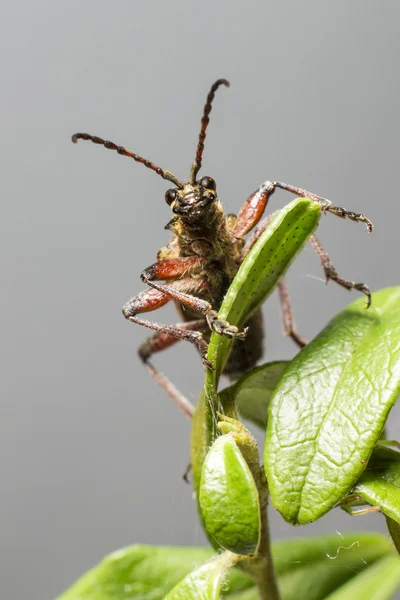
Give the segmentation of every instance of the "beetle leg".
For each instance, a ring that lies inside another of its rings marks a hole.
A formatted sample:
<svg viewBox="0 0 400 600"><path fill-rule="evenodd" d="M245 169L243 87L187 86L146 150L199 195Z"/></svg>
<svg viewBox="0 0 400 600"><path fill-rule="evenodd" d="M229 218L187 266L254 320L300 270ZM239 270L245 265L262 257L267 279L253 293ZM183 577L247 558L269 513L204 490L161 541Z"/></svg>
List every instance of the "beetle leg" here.
<svg viewBox="0 0 400 600"><path fill-rule="evenodd" d="M276 182L267 181L260 186L248 199L241 207L233 232L234 237L241 237L247 234L260 220L270 197L277 188L288 191L299 197L310 198L321 205L323 212L329 212L341 218L348 218L354 221L365 223L368 233L372 233L373 224L368 218L361 214L349 211L341 207L333 206L330 200L298 187L281 182Z"/></svg>
<svg viewBox="0 0 400 600"><path fill-rule="evenodd" d="M353 221L365 223L368 233L372 233L373 226L372 222L362 214L347 210L341 207L333 206L331 201L325 198L303 189L292 185L280 182L271 182L267 181L260 187L264 187L268 190L270 190L270 195L277 188L288 191L299 197L310 198L321 205L323 212L329 212L341 218L348 218Z"/></svg>
<svg viewBox="0 0 400 600"><path fill-rule="evenodd" d="M272 219L279 211L271 214L264 218L246 243L242 251L241 256L241 261L245 260L244 259L253 247L270 223Z"/></svg>
<svg viewBox="0 0 400 600"><path fill-rule="evenodd" d="M371 295L369 287L363 283L357 283L339 276L327 253L316 236L312 234L310 241L316 253L324 271L327 283L331 279L346 289L350 291L354 289L363 293L367 296L366 309L371 305Z"/></svg>
<svg viewBox="0 0 400 600"><path fill-rule="evenodd" d="M144 270L141 276L142 281L154 289L159 291L173 299L197 312L205 318L211 330L215 331L219 334L229 338L244 339L248 329L241 330L225 321L218 319L218 314L212 309L212 305L205 300L189 293L188 290L181 288L176 285L179 281L186 281L184 280L177 280L173 283L163 284L153 280L163 279L167 279L171 270L174 274L169 276L176 278L181 269L186 269L185 273L198 267L205 263L204 258L196 256L187 258L167 259L158 262ZM206 280L200 280L192 279L193 284L207 286Z"/></svg>
<svg viewBox="0 0 400 600"><path fill-rule="evenodd" d="M196 255L196 256L174 258L170 259L163 259L158 261L147 268L142 272L141 277L142 281L148 283L149 280L177 280L182 278L205 266L206 262L204 258Z"/></svg>
<svg viewBox="0 0 400 600"><path fill-rule="evenodd" d="M377 512L381 512L383 507L379 506L371 506L364 508L358 509L351 506L347 506L345 505L341 507L341 508L351 516L353 517L360 516Z"/></svg>
<svg viewBox="0 0 400 600"><path fill-rule="evenodd" d="M235 238L239 238L243 237L254 228L261 218L265 210L269 197L274 192L264 186L260 186L243 204L240 209L233 229L232 234Z"/></svg>
<svg viewBox="0 0 400 600"><path fill-rule="evenodd" d="M291 337L296 344L301 348L307 345L307 343L297 332L294 323L292 308L290 302L287 286L285 281L282 278L278 284L279 296L282 314L283 325L284 335Z"/></svg>
<svg viewBox="0 0 400 600"><path fill-rule="evenodd" d="M327 253L317 237L313 234L309 240L315 251L323 268L327 282L331 279L346 289L350 291L354 289L364 293L367 297L367 309L371 304L371 295L369 287L363 283L359 283L343 278L338 274ZM275 213L273 213L262 220L260 224L247 242L242 251L241 260L245 258L264 231L270 223Z"/></svg>
<svg viewBox="0 0 400 600"><path fill-rule="evenodd" d="M218 318L218 313L213 310L209 310L205 315L207 323L210 329L216 332L220 335L224 336L230 339L235 339L244 340L246 336L248 331L248 327L244 328L243 330L239 330L236 326L231 325L226 321Z"/></svg>
<svg viewBox="0 0 400 600"><path fill-rule="evenodd" d="M165 294L162 290L154 289L150 289L142 292L133 298L123 307L122 311L125 317L130 321L149 328L161 333L167 334L179 340L184 340L188 341L196 346L202 356L203 364L208 367L213 367L206 359L208 346L202 335L199 331L188 331L173 325L160 324L146 319L141 319L135 315L154 310L166 304L171 298L171 294ZM200 289L203 282L192 279L184 279L171 282L170 289L180 288L195 292Z"/></svg>
<svg viewBox="0 0 400 600"><path fill-rule="evenodd" d="M175 387L173 383L150 362L151 355L166 349L179 342L181 339L159 331L143 342L139 348L138 353L146 368L150 374L177 405L190 419L193 415L194 407L188 399ZM175 324L175 327L183 330L202 331L208 326L204 320L196 320L188 322Z"/></svg>

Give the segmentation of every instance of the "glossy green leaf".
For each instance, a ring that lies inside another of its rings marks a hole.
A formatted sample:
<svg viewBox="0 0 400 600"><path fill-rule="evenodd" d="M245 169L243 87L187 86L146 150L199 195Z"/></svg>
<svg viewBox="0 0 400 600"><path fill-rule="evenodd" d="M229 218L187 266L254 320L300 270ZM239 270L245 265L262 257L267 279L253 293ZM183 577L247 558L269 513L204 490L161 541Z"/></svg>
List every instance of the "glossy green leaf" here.
<svg viewBox="0 0 400 600"><path fill-rule="evenodd" d="M236 383L222 390L219 395L223 408L229 403L235 402L239 411L241 417L252 422L258 426L265 430L267 422L269 400L282 374L289 361L278 361L267 363L254 369L240 378Z"/></svg>
<svg viewBox="0 0 400 600"><path fill-rule="evenodd" d="M60 596L57 600L163 600L166 594L193 570L212 559L213 552L208 548L174 547L159 547L140 545L134 545L115 552L106 557L96 566L85 574L69 589ZM246 575L234 569L230 572L225 588L228 592L241 590L253 586L253 581Z"/></svg>
<svg viewBox="0 0 400 600"><path fill-rule="evenodd" d="M200 599L209 600L218 600L220 597L220 589L224 572L219 569L215 569L214 565L210 564L206 564L187 576L183 581L177 584L173 589L165 598L165 600L196 600Z"/></svg>
<svg viewBox="0 0 400 600"><path fill-rule="evenodd" d="M400 586L400 557L396 556L388 556L375 563L374 565L328 596L325 600L353 600L357 599L368 600L388 600L392 599L395 592Z"/></svg>
<svg viewBox="0 0 400 600"><path fill-rule="evenodd" d="M232 565L229 555L231 553L225 553L215 557L210 561L189 574L180 582L165 596L165 600L218 600L220 596L221 587L225 577L227 569Z"/></svg>
<svg viewBox="0 0 400 600"><path fill-rule="evenodd" d="M250 555L255 553L259 544L261 523L259 497L257 488L254 479L247 463L231 433L221 436L215 441L207 455L204 462L199 492L199 500L206 532L220 547L240 555Z"/></svg>
<svg viewBox="0 0 400 600"><path fill-rule="evenodd" d="M319 518L337 503L358 480L383 429L388 413L396 400L400 387L400 288L384 289L373 295L371 309L365 310L365 299L359 299L337 315L317 337L293 359L281 378L270 402L264 461L273 504L287 521L304 524Z"/></svg>
<svg viewBox="0 0 400 600"><path fill-rule="evenodd" d="M373 506L381 507L381 511L400 524L400 452L387 447L377 447L374 450L370 460L366 469L351 492L359 496L364 500Z"/></svg>
<svg viewBox="0 0 400 600"><path fill-rule="evenodd" d="M135 545L119 550L106 557L96 566L85 574L68 590L61 595L57 600L162 600L173 587L193 570L212 559L213 551L207 548L176 547L158 547ZM308 566L315 581L319 571L314 565L333 564L336 559L329 559L326 555L334 556L338 553L343 569L353 575L353 569L346 567L347 563L342 562L354 558L358 552L368 565L388 553L391 547L385 537L379 534L349 533L342 539L337 536L322 536L281 541L272 544L272 551L276 569L280 581L293 572ZM224 587L224 595L234 600L239 592L255 589L252 579L237 569L230 569ZM360 559L360 570L366 564ZM338 550L340 545L350 549ZM286 597L282 600L292 600Z"/></svg>
<svg viewBox="0 0 400 600"><path fill-rule="evenodd" d="M219 317L234 325L241 326L247 319L264 301L273 290L305 243L317 227L321 213L321 205L309 199L297 198L285 206L275 217L256 243L242 264L229 289L219 310ZM208 371L207 383L212 389L216 389L218 380L228 355L232 341L213 332L210 342L208 359L214 362L216 369Z"/></svg>

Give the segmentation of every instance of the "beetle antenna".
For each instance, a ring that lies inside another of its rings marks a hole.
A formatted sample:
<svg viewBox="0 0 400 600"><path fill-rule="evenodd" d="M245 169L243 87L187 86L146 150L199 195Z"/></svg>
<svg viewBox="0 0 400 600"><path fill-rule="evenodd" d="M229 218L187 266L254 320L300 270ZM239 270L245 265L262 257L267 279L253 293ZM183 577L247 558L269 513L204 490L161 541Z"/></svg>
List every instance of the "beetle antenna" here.
<svg viewBox="0 0 400 600"><path fill-rule="evenodd" d="M190 183L195 184L197 174L201 167L202 163L202 157L206 135L206 131L209 121L209 117L212 107L212 102L214 98L216 90L222 85L229 87L230 85L226 79L219 79L212 85L208 94L202 117L198 143L197 147L196 156L191 168L190 177Z"/></svg>
<svg viewBox="0 0 400 600"><path fill-rule="evenodd" d="M174 174L169 171L162 169L150 161L129 150L110 141L103 140L102 138L85 133L75 133L72 137L72 142L77 143L80 139L92 141L93 143L102 145L108 149L117 151L118 154L132 158L137 162L144 164L148 168L154 171L164 179L172 182L179 188L183 188L183 184Z"/></svg>

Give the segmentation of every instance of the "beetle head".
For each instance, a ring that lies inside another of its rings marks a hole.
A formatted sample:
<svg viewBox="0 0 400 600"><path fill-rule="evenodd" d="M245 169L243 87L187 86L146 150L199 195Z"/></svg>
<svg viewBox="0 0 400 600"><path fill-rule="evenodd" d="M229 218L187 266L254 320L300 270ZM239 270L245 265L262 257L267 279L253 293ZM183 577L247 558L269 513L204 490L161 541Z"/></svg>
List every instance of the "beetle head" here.
<svg viewBox="0 0 400 600"><path fill-rule="evenodd" d="M193 222L198 220L203 216L208 213L210 208L212 208L217 197L215 180L207 176L194 183L185 183L182 188L172 188L167 191L165 195L165 199L167 203L171 208L174 214L187 222Z"/></svg>

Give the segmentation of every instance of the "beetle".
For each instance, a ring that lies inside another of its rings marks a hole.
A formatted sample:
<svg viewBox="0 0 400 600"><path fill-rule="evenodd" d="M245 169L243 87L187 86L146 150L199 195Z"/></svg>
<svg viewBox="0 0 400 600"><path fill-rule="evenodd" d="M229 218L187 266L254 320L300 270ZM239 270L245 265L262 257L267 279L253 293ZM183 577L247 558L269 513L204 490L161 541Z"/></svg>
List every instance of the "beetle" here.
<svg viewBox="0 0 400 600"><path fill-rule="evenodd" d="M71 141L87 140L130 158L150 169L173 185L165 194L165 200L174 215L165 228L172 233L172 240L158 251L156 262L142 272L141 278L148 288L132 298L122 309L125 319L156 331L153 335L141 344L138 353L150 373L175 402L189 415L193 411L185 399L168 379L156 369L150 360L152 355L173 345L182 339L197 346L206 369L213 366L207 359L207 349L211 330L234 340L235 347L224 369L224 374L233 378L251 369L262 355L262 323L260 310L250 317L242 330L218 318L217 310L246 255L268 225L270 218L261 220L271 195L279 188L300 197L307 197L319 203L323 212L365 223L368 233L372 233L372 222L363 215L333 205L331 201L299 187L275 181L265 181L249 197L241 207L237 216L224 213L217 191L216 183L211 176L197 177L201 167L207 127L215 93L221 85L229 87L227 79L218 79L211 87L204 106L195 158L192 164L188 181L184 182L172 173L122 146L87 133L74 133ZM337 272L317 237L313 235L310 241L321 263L327 281L332 279L348 290L357 290L367 295L367 308L371 302L370 290L367 285L342 278ZM283 278L278 285L285 334L289 336L301 347L306 344L295 329L286 285ZM174 325L166 325L138 317L143 313L158 309L173 300L184 321ZM246 243L245 236L260 224Z"/></svg>

